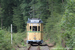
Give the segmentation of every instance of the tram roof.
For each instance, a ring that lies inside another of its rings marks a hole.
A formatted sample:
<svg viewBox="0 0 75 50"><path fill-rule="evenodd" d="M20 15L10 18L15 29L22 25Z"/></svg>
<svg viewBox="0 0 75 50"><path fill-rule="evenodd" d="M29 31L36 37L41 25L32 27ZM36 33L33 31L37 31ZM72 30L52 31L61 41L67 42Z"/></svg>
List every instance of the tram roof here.
<svg viewBox="0 0 75 50"><path fill-rule="evenodd" d="M43 23L43 21L41 19L37 18L33 18L29 19L29 17L27 23Z"/></svg>

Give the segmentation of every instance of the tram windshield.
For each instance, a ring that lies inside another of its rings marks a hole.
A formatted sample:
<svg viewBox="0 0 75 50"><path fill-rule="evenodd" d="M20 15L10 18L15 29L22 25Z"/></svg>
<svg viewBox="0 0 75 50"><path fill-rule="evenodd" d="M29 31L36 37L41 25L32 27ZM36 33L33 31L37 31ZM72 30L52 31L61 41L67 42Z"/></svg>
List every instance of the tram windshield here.
<svg viewBox="0 0 75 50"><path fill-rule="evenodd" d="M40 26L30 26L30 31L40 31ZM37 29L37 27L38 27L38 28Z"/></svg>
<svg viewBox="0 0 75 50"><path fill-rule="evenodd" d="M37 31L37 26L33 26L33 30L31 31Z"/></svg>

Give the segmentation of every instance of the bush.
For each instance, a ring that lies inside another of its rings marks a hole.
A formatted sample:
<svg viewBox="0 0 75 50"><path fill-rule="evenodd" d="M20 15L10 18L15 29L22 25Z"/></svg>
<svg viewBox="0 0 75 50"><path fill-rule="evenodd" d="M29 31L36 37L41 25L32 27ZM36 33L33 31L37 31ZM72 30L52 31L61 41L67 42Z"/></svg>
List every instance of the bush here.
<svg viewBox="0 0 75 50"><path fill-rule="evenodd" d="M11 48L11 44L10 41L11 43L10 38L10 33L7 32L3 30L0 30L0 50L10 50Z"/></svg>
<svg viewBox="0 0 75 50"><path fill-rule="evenodd" d="M14 49L12 50L16 49L11 47L15 46L14 47L18 45L18 44L23 45L21 44L25 42L23 40L26 36L25 32L21 33L13 33L13 44L11 46L11 33L3 30L0 30L0 50L9 50Z"/></svg>

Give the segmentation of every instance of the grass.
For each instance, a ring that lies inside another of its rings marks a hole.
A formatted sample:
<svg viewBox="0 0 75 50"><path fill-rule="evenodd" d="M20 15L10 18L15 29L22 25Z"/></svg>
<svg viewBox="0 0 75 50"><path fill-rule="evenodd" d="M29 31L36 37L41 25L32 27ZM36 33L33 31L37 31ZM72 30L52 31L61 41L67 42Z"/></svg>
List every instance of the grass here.
<svg viewBox="0 0 75 50"><path fill-rule="evenodd" d="M57 46L51 49L52 50L66 50L66 49L60 46Z"/></svg>

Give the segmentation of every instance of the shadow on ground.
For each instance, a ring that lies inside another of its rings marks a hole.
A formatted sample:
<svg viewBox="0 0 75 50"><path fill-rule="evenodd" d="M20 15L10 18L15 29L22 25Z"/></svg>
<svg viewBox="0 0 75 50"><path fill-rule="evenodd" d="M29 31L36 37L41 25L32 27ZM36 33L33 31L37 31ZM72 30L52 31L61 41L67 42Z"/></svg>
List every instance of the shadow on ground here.
<svg viewBox="0 0 75 50"><path fill-rule="evenodd" d="M39 44L34 44L30 46L49 46L47 44L43 44L37 45Z"/></svg>

